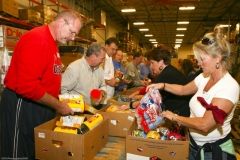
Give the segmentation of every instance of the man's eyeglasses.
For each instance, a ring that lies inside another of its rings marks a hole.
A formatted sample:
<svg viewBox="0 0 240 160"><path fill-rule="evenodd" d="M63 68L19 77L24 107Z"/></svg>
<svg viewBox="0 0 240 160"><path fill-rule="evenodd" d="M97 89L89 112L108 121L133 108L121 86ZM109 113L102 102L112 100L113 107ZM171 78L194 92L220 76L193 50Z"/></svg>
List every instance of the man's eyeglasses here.
<svg viewBox="0 0 240 160"><path fill-rule="evenodd" d="M203 38L201 41L202 44L206 45L210 45L214 43L213 41L212 41L208 38Z"/></svg>
<svg viewBox="0 0 240 160"><path fill-rule="evenodd" d="M77 33L71 30L69 25L68 21L64 19L64 20L69 27L69 30L72 36L74 37L78 34Z"/></svg>

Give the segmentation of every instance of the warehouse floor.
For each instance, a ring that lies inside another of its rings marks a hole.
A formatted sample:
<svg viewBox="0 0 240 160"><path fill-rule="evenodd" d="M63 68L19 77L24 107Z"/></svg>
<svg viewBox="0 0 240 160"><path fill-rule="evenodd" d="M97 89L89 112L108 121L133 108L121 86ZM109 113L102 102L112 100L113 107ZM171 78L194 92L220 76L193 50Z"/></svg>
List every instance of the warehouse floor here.
<svg viewBox="0 0 240 160"><path fill-rule="evenodd" d="M240 160L240 139L232 138L233 143L235 147L236 154L237 160ZM102 157L101 156L105 157L104 156L103 154L102 156L102 152L104 151L100 151L98 155L96 156L94 160L100 160ZM0 152L1 150L1 124L0 126ZM123 156L125 155L121 155L118 159L119 160L123 160ZM1 156L1 151L0 153L0 158ZM104 152L106 152L105 150ZM117 158L116 156L115 158Z"/></svg>

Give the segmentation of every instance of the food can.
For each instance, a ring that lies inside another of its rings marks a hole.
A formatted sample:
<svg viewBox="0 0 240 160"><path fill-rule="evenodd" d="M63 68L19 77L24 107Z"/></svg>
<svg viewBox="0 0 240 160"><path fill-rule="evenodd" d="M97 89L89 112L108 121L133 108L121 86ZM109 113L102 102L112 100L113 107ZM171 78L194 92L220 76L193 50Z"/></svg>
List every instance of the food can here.
<svg viewBox="0 0 240 160"><path fill-rule="evenodd" d="M80 133L83 134L91 130L100 124L103 120L103 116L100 114L98 113L96 114L91 117L86 121L81 124L81 126Z"/></svg>

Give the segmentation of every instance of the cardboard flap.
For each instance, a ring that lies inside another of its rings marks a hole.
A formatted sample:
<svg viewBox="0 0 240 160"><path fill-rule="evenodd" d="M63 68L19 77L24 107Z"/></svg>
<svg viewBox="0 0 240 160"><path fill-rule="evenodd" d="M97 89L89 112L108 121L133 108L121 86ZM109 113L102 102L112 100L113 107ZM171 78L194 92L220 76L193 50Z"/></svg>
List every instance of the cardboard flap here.
<svg viewBox="0 0 240 160"><path fill-rule="evenodd" d="M108 141L108 127L109 119L106 117L104 117L103 123L107 125L99 125L94 128L90 131L84 134L83 143L84 144L83 151L83 155L84 159L88 160L93 159L96 154L103 148L103 144L105 145Z"/></svg>

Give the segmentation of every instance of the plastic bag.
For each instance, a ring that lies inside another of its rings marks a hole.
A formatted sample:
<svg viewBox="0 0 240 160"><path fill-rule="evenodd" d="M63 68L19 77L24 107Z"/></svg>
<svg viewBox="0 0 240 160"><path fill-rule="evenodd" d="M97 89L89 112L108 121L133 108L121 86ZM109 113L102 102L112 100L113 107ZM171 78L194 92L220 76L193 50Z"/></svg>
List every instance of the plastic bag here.
<svg viewBox="0 0 240 160"><path fill-rule="evenodd" d="M142 129L145 133L149 132L149 131L154 129L161 124L165 123L163 118L160 114L162 113L162 98L158 90L151 90L150 92L149 90L141 100L139 105L136 109L135 115L137 119L138 129Z"/></svg>

